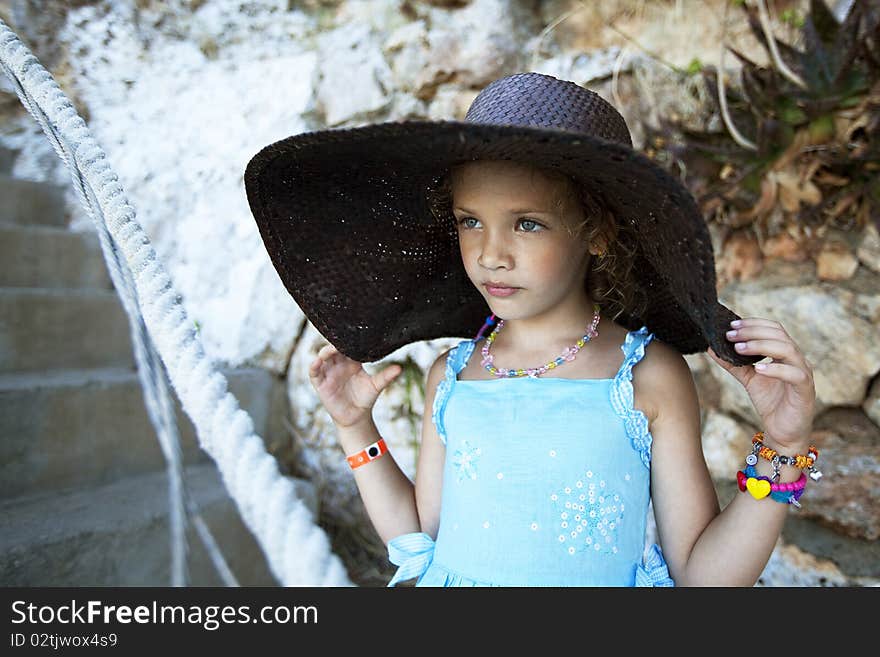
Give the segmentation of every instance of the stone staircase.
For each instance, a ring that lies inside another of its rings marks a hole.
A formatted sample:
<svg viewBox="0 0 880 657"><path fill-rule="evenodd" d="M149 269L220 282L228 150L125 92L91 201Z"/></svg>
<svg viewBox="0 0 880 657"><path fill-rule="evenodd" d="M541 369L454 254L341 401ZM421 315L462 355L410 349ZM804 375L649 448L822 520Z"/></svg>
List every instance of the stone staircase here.
<svg viewBox="0 0 880 657"><path fill-rule="evenodd" d="M63 189L47 184L10 178L12 155L0 148L0 586L166 586L171 584L167 476L159 442L147 415L134 361L127 318L107 273L96 234L70 232L65 225ZM277 586L256 541L242 522L211 458L199 448L193 425L174 398L189 489L241 586ZM259 436L277 435L285 396L281 383L265 369L223 369L232 392L252 417ZM190 586L223 585L192 528L188 530ZM317 497L308 482L293 482L317 514Z"/></svg>

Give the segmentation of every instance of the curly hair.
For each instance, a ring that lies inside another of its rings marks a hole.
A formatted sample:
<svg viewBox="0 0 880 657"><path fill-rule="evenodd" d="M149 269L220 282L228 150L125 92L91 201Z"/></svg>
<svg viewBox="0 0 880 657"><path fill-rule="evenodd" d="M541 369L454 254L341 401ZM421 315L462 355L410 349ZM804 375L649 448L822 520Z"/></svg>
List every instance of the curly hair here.
<svg viewBox="0 0 880 657"><path fill-rule="evenodd" d="M634 271L638 241L634 226L629 222L617 221L601 193L590 194L583 186L576 184L573 178L557 170L533 165L526 165L536 172L557 183L552 202L557 213L564 217L573 202L581 205L584 219L575 225L570 219L564 222L573 239L583 240L585 248L590 244L601 244L604 248L603 254L592 258L584 282L584 290L615 320L623 314L633 317L642 317L648 302L646 293L636 282ZM452 187L457 171L454 166L433 180L427 190L428 205L433 216L440 222L454 222L452 211Z"/></svg>

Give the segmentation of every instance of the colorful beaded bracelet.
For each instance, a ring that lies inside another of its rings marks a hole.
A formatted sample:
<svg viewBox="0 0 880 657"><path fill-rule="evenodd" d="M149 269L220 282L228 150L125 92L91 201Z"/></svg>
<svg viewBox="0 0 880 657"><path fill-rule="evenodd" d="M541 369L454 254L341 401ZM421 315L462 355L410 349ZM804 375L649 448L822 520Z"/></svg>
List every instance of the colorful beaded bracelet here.
<svg viewBox="0 0 880 657"><path fill-rule="evenodd" d="M802 469L808 469L810 473L810 478L817 482L823 475L814 465L820 453L814 445L809 446L807 455L784 456L763 444L762 439L764 435L762 431L758 431L752 439L753 446L752 451L746 458L746 464L755 465L759 455L772 463L774 468L772 479L775 480L779 478L780 465L790 465Z"/></svg>
<svg viewBox="0 0 880 657"><path fill-rule="evenodd" d="M773 482L767 476L759 476L753 465L748 465L743 471L737 471L737 483L740 490L744 492L747 490L756 500L769 496L774 500L781 503L792 504L798 508L802 508L799 500L805 489L807 478L803 472L797 481L781 483Z"/></svg>

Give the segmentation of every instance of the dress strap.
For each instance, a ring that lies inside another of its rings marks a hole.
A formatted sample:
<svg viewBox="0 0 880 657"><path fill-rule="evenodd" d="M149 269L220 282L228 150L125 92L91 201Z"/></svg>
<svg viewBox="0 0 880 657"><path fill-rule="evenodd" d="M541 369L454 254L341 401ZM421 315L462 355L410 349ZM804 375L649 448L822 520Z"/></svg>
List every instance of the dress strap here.
<svg viewBox="0 0 880 657"><path fill-rule="evenodd" d="M654 334L648 331L647 326L642 326L639 330L628 332L625 341L621 346L624 356L624 360L613 381L611 392L611 402L615 411L624 421L627 433L634 449L638 451L644 465L650 469L652 436L649 431L647 418L642 411L634 408L634 396L632 382L632 367L643 358L647 344L654 338Z"/></svg>
<svg viewBox="0 0 880 657"><path fill-rule="evenodd" d="M445 424L443 420L443 414L448 399L459 372L466 366L476 343L475 339L466 339L458 343L447 355L445 375L438 385L434 399L432 411L432 419L440 438L445 446L446 438Z"/></svg>

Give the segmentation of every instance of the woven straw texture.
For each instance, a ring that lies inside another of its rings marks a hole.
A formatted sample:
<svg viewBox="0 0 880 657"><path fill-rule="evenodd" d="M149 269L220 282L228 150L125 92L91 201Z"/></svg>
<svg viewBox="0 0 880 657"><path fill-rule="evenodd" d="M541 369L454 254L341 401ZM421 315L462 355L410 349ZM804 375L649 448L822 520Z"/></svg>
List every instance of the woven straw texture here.
<svg viewBox="0 0 880 657"><path fill-rule="evenodd" d="M494 81L477 96L463 121L401 121L299 134L265 147L249 163L244 176L248 200L269 255L283 283L318 331L343 354L361 362L372 362L411 342L442 337L473 337L491 312L482 296L468 278L461 262L455 221L450 208L432 213L427 194L453 165L477 159L512 160L559 170L605 201L619 222L630 222L640 237L635 269L638 283L646 289L650 304L641 317L624 314L615 321L632 331L645 325L660 339L685 354L703 351L710 345L723 358L738 365L756 362L763 357L738 355L724 336L730 320L739 317L717 301L714 257L707 227L690 193L659 166L632 149L630 135L622 116L599 95L573 83L536 73L521 73Z"/></svg>

